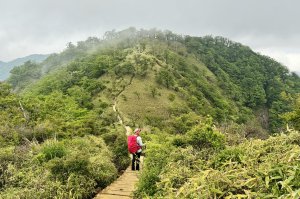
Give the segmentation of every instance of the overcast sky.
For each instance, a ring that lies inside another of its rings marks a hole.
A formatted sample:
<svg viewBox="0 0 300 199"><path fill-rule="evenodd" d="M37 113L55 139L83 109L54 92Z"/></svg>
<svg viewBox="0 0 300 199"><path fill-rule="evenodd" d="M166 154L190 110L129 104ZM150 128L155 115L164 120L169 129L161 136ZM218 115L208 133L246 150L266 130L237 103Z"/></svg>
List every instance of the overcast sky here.
<svg viewBox="0 0 300 199"><path fill-rule="evenodd" d="M167 29L180 34L198 36L210 35L226 37L249 46L254 50L270 56L289 67L293 71L300 71L300 1L296 0L173 0L0 0L0 61L7 61L34 53L46 53L61 52L70 41L75 43L90 36L101 37L105 31L114 29L118 31L132 26L147 29L152 28Z"/></svg>

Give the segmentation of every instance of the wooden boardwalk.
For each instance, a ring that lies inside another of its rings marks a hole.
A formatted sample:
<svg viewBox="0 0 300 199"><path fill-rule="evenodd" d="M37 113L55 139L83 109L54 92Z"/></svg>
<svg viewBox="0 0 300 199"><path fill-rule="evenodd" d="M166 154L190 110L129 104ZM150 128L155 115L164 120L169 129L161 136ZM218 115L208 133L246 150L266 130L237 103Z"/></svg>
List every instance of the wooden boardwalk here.
<svg viewBox="0 0 300 199"><path fill-rule="evenodd" d="M128 199L133 198L133 193L135 189L135 186L138 181L138 178L140 174L140 171L132 171L131 169L131 165L130 165L123 174L110 185L97 194L94 199ZM126 134L127 136L131 134L132 130L129 126L124 125L120 115L118 113L118 119L120 124L123 125L126 130ZM113 111L117 113L117 101L115 100L113 107ZM143 157L141 157L140 168L142 171L143 167Z"/></svg>
<svg viewBox="0 0 300 199"><path fill-rule="evenodd" d="M95 198L93 199L126 199L133 198L133 191L135 190L135 186L138 181L138 178L140 174L140 171L133 171L131 170L131 166L129 166L123 174L115 181L110 185L97 194ZM141 156L141 165L139 166L143 166L142 165L143 158Z"/></svg>

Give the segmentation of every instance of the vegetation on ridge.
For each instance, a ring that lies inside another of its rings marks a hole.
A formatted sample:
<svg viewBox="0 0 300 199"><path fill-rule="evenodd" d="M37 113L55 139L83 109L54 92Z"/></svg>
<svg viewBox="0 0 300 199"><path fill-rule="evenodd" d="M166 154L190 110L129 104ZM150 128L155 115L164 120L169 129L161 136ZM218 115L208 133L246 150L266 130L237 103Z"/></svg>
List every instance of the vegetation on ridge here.
<svg viewBox="0 0 300 199"><path fill-rule="evenodd" d="M38 198L87 198L92 196L98 188L103 188L115 179L129 164L126 142L125 130L118 123L117 115L112 109L113 104L117 101L117 109L126 125L133 126L148 126L144 132L144 140L149 143L143 174L135 196L141 197L170 198L174 197L189 198L200 197L199 193L207 198L288 197L298 194L299 184L297 184L299 165L298 134L282 135L264 140L246 140L250 138L267 138L270 133L278 133L285 130L287 122L292 129L299 130L299 98L300 80L298 76L290 73L284 66L268 57L257 54L247 47L220 37L201 37L180 36L168 31L163 32L155 30L137 30L131 28L120 32L111 31L106 33L104 39L90 38L76 45L69 43L67 48L63 53L50 55L45 61L39 64L28 62L12 70L7 83L0 83L0 123L0 195L6 198L20 197L30 198L34 192Z"/></svg>

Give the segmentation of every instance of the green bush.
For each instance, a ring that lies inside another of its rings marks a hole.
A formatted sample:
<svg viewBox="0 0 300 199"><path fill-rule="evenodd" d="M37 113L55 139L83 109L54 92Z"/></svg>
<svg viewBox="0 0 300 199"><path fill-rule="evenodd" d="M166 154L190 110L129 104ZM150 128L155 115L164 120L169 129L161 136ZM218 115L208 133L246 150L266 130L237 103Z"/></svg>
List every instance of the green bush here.
<svg viewBox="0 0 300 199"><path fill-rule="evenodd" d="M171 143L176 147L186 147L188 143L187 144L186 136L182 136L178 135L174 137Z"/></svg>
<svg viewBox="0 0 300 199"><path fill-rule="evenodd" d="M0 153L0 196L6 198L32 198L33 194L35 198L90 198L98 188L103 188L116 179L118 172L113 160L114 157L112 151L108 149L104 142L101 138L93 136L86 136L84 137L58 141L59 140L48 140L43 143L31 142L25 147L15 148L10 149L11 153L6 150L1 149L6 155ZM19 158L20 154L24 157ZM14 151L14 156L8 154L13 154Z"/></svg>
<svg viewBox="0 0 300 199"><path fill-rule="evenodd" d="M113 161L115 165L119 172L120 171L125 170L129 165L130 164L130 160L128 152L127 143L127 137L125 133L125 131L122 126L117 126L117 128L115 129L110 130L109 132L104 134L101 136L109 147L113 154Z"/></svg>
<svg viewBox="0 0 300 199"><path fill-rule="evenodd" d="M192 176L196 169L203 169L198 166L202 164L202 160L198 158L198 151L193 149L192 147L188 147L186 148L179 148L175 149L169 153L169 159L168 157L169 162L163 168L159 176L160 180L157 184L158 190L157 188L157 193L155 193L155 197L160 195L164 195L164 192L169 192L167 191L175 190L179 188L183 185L189 180L190 176Z"/></svg>
<svg viewBox="0 0 300 199"><path fill-rule="evenodd" d="M101 135L101 136L107 145L109 146L113 145L118 137L118 134L114 132L108 132Z"/></svg>
<svg viewBox="0 0 300 199"><path fill-rule="evenodd" d="M67 154L66 149L63 144L57 141L47 141L43 146L41 152L41 156L39 157L42 157L46 160L44 161L48 161L57 157L57 158L61 158Z"/></svg>
<svg viewBox="0 0 300 199"><path fill-rule="evenodd" d="M162 170L169 161L168 157L171 152L174 148L166 143L164 144L147 144L147 158L145 158L143 172L140 178L137 191L136 190L136 195L142 198L144 194L151 196L155 194L158 190L157 184L156 183L160 181L160 179L159 174L160 174Z"/></svg>
<svg viewBox="0 0 300 199"><path fill-rule="evenodd" d="M174 101L176 96L173 94L169 94L168 97L168 98L172 103Z"/></svg>
<svg viewBox="0 0 300 199"><path fill-rule="evenodd" d="M112 151L114 155L113 161L115 165L119 172L120 171L124 170L129 166L130 162L130 159L128 153L127 140L125 135L126 134L118 136L118 137L115 142L113 148L112 146Z"/></svg>
<svg viewBox="0 0 300 199"><path fill-rule="evenodd" d="M95 156L93 157L90 158L91 165L90 163L89 169L90 175L94 178L96 182L98 187L105 187L111 183L117 176L117 169L113 163L108 159L105 159L101 156Z"/></svg>
<svg viewBox="0 0 300 199"><path fill-rule="evenodd" d="M199 124L201 117L194 113L195 112L189 112L191 113L183 114L182 114L179 116L171 119L168 124L169 124L170 129L171 133L181 134L185 134L186 133L190 130L196 125Z"/></svg>
<svg viewBox="0 0 300 199"><path fill-rule="evenodd" d="M209 154L205 160L202 151L186 148L173 150L169 154L168 159L169 163L167 163L157 176L155 187L152 191L144 190L139 194L144 197L163 198L300 198L300 172L299 168L300 164L299 160L300 150L299 141L300 137L300 133L292 133L289 135L281 135L270 138L266 140L250 140L235 146Z"/></svg>
<svg viewBox="0 0 300 199"><path fill-rule="evenodd" d="M232 148L228 148L223 150L218 154L215 157L212 164L213 168L217 169L223 166L227 166L227 162L229 161L231 162L235 162L239 164L241 164L243 159L244 154L242 150L238 148L234 148L234 147Z"/></svg>
<svg viewBox="0 0 300 199"><path fill-rule="evenodd" d="M212 148L218 150L223 149L225 146L225 136L221 133L214 129L210 123L201 123L195 127L187 133L188 139L188 143L192 145L195 148L199 149L208 148Z"/></svg>
<svg viewBox="0 0 300 199"><path fill-rule="evenodd" d="M147 115L145 118L145 120L146 124L154 127L162 127L164 124L164 118L160 116L156 115Z"/></svg>
<svg viewBox="0 0 300 199"><path fill-rule="evenodd" d="M50 170L53 177L58 179L64 182L68 179L71 174L75 174L87 176L90 176L89 172L88 167L90 164L88 157L82 154L77 154L76 156L72 155L70 155L64 158L56 158L47 163L47 167Z"/></svg>
<svg viewBox="0 0 300 199"><path fill-rule="evenodd" d="M5 174L6 171L10 163L14 160L13 147L8 147L10 148L0 148L0 190L4 187L6 183Z"/></svg>

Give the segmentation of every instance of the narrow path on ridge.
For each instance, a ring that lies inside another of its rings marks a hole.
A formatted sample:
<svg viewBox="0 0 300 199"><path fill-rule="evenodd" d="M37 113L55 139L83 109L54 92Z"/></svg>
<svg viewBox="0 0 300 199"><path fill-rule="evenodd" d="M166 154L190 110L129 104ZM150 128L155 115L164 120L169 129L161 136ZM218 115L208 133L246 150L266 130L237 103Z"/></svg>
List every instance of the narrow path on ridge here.
<svg viewBox="0 0 300 199"><path fill-rule="evenodd" d="M115 181L110 185L104 189L99 193L96 195L95 199L119 199L127 198L125 199L133 198L133 192L135 189L135 185L138 181L138 172L136 171L131 171L131 169L129 166L124 173Z"/></svg>
<svg viewBox="0 0 300 199"><path fill-rule="evenodd" d="M117 179L110 185L97 194L94 199L126 199L133 198L133 193L135 189L135 184L139 181L138 176L140 171L133 171L131 170L131 166L129 166L121 176ZM126 134L127 136L131 134L132 130L129 126L125 126L123 123L122 119L117 109L117 97L126 89L123 89L114 100L113 111L117 113L118 114L117 116L120 124L123 125L126 130ZM141 157L141 163L142 163L143 159L143 157ZM130 85L132 81L132 78L129 84ZM141 171L142 169L143 163L141 166Z"/></svg>

